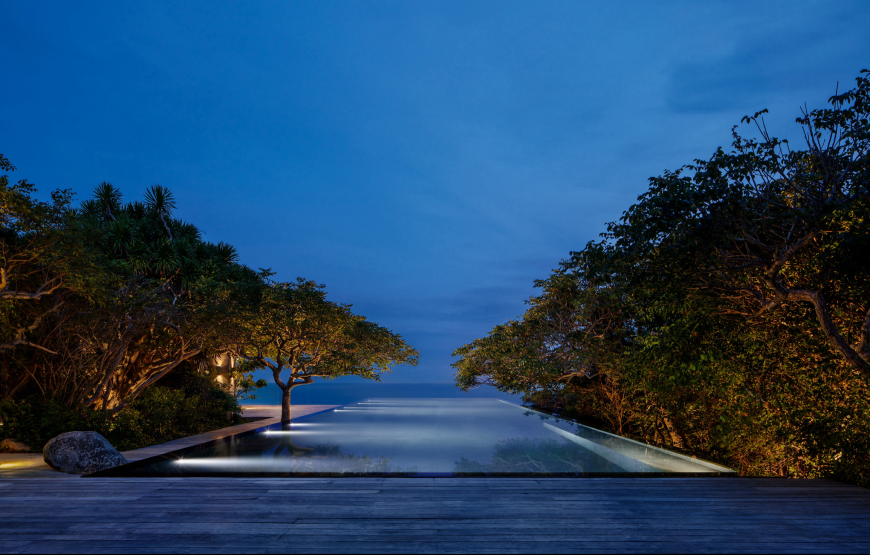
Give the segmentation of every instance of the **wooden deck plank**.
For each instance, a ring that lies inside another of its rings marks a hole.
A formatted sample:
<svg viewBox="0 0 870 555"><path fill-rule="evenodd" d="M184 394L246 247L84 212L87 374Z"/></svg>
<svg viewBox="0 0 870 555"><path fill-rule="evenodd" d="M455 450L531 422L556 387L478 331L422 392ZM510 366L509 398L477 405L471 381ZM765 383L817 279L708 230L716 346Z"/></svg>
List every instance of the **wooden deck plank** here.
<svg viewBox="0 0 870 555"><path fill-rule="evenodd" d="M700 478L667 480L621 479L377 478L281 479L231 478L168 479L164 478L107 479L19 478L0 480L0 552L125 553L158 552L337 552L531 552L758 552L785 551L807 553L870 551L870 490L826 481Z"/></svg>

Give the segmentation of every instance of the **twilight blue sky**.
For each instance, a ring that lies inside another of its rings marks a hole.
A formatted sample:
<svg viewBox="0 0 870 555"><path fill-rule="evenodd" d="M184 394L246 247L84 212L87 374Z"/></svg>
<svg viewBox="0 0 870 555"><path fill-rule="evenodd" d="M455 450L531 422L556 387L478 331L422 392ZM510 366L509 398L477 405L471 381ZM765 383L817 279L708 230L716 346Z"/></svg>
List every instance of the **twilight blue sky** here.
<svg viewBox="0 0 870 555"><path fill-rule="evenodd" d="M355 310L399 333L422 351L419 368L399 368L386 382L451 381L451 351L523 311L535 278L545 277L560 260L595 237L645 190L647 178L709 154L730 142L730 128L744 115L768 107L771 126L778 136L794 136L799 105L822 106L837 84L848 89L861 68L870 67L870 3L866 1L700 2L471 1L188 1L176 2L0 2L0 149L43 193L70 186L84 199L98 182L109 180L134 200L152 183L170 187L178 198L178 215L203 229L207 240L232 242L250 267L272 267L282 280L303 276L326 284L332 300L354 304Z"/></svg>

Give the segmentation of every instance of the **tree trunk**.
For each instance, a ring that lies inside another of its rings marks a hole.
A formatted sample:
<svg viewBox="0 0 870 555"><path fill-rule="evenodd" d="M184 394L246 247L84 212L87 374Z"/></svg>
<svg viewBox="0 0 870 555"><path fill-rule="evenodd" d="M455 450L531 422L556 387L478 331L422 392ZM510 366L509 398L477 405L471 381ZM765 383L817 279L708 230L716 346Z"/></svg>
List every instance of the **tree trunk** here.
<svg viewBox="0 0 870 555"><path fill-rule="evenodd" d="M293 387L292 383L288 383L282 391L282 398L281 421L281 425L288 425L291 420L291 391Z"/></svg>
<svg viewBox="0 0 870 555"><path fill-rule="evenodd" d="M864 351L866 347L864 343L859 343L857 353L841 335L834 324L824 296L819 291L786 289L777 282L771 278L768 283L777 290L788 301L798 300L811 303L814 308L818 321L830 345L844 357L853 367L866 373L870 372L870 360L864 360ZM867 325L870 320L870 311L867 318L860 333L868 333Z"/></svg>
<svg viewBox="0 0 870 555"><path fill-rule="evenodd" d="M677 431L671 420L667 417L662 417L662 420L671 438L672 444L675 448L681 449L685 448L683 439Z"/></svg>

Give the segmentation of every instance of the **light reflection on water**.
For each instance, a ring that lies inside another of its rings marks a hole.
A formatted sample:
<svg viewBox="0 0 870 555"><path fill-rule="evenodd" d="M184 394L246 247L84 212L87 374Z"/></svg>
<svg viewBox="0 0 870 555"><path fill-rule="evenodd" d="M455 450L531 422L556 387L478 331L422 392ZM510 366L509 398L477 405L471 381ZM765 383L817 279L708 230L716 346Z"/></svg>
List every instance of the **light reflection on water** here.
<svg viewBox="0 0 870 555"><path fill-rule="evenodd" d="M302 417L287 427L276 425L260 432L204 448L180 453L175 459L130 465L127 475L401 475L405 476L474 475L564 475L613 474L662 475L668 473L699 474L730 474L728 469L658 449L540 413L498 399L372 399Z"/></svg>

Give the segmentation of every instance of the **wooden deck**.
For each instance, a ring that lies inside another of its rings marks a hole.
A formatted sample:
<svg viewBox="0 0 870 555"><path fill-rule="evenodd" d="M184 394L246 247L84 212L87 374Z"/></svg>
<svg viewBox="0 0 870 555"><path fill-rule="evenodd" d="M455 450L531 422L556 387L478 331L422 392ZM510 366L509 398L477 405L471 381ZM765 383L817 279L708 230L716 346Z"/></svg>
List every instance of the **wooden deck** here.
<svg viewBox="0 0 870 555"><path fill-rule="evenodd" d="M0 553L56 552L61 553L216 553L467 552L795 552L870 552L870 490L823 480L720 478L587 478L565 479L431 478L270 479L236 478L132 479L126 478L0 478Z"/></svg>

